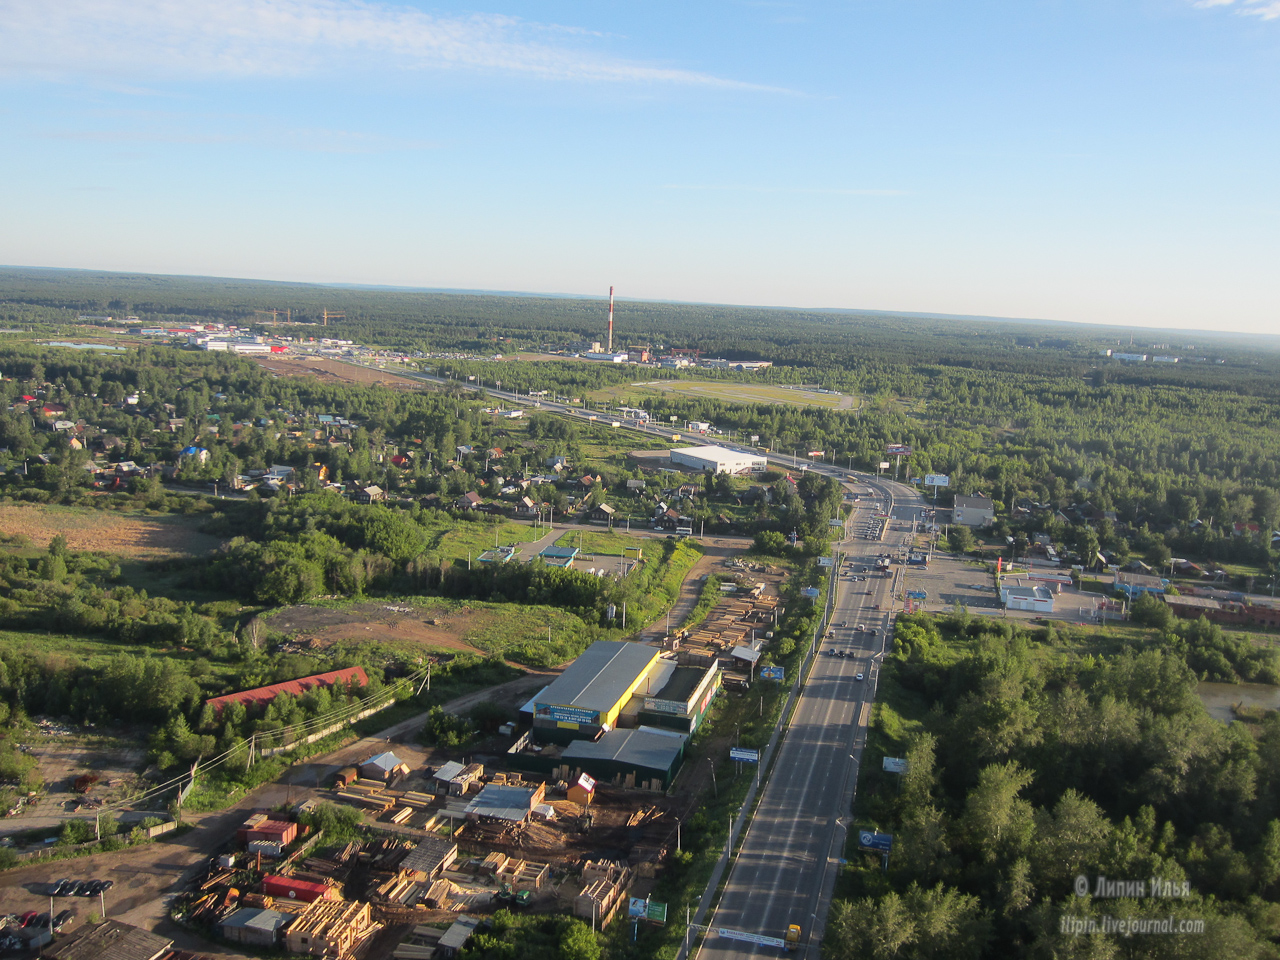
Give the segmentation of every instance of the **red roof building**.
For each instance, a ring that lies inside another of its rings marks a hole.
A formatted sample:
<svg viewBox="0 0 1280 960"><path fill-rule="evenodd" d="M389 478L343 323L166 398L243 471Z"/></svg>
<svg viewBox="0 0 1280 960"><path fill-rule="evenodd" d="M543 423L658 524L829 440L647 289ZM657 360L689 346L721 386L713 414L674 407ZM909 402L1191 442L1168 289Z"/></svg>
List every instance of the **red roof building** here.
<svg viewBox="0 0 1280 960"><path fill-rule="evenodd" d="M340 898L337 890L324 884L271 875L263 877L263 893L268 896L284 899L295 900L306 903L311 903L321 899L336 900Z"/></svg>
<svg viewBox="0 0 1280 960"><path fill-rule="evenodd" d="M246 705L269 702L281 694L287 693L297 697L316 687L331 687L340 683L346 685L354 684L363 687L368 685L368 677L362 667L351 667L343 669L252 689L211 699L207 702L218 713L229 704L238 702Z"/></svg>

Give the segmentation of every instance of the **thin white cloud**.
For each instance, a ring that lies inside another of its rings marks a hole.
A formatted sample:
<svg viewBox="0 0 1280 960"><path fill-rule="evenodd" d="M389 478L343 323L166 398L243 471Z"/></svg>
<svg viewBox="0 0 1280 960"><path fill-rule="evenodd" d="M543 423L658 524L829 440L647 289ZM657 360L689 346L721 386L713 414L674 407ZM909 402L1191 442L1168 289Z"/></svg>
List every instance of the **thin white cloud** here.
<svg viewBox="0 0 1280 960"><path fill-rule="evenodd" d="M767 194L812 195L875 196L902 196L909 195L909 191L894 189L863 188L815 187L802 187L724 184L664 184L659 187L664 190L729 192Z"/></svg>
<svg viewBox="0 0 1280 960"><path fill-rule="evenodd" d="M225 133L196 133L178 130L73 130L47 131L38 135L43 139L65 141L99 143L159 143L189 145L233 145L244 144L266 148L319 153L350 154L371 154L392 151L418 151L438 148L439 144L431 141L388 137L358 132L328 129L264 129L259 130Z"/></svg>
<svg viewBox="0 0 1280 960"><path fill-rule="evenodd" d="M1240 15L1254 16L1264 20L1271 20L1280 19L1280 0L1193 0L1193 5L1198 8L1231 7Z"/></svg>
<svg viewBox="0 0 1280 960"><path fill-rule="evenodd" d="M434 16L408 6L365 0L0 0L0 69L9 73L189 79L337 76L350 71L398 69L466 69L512 73L559 80L653 83L751 89L766 88L675 67L615 58L591 49L597 35L581 29L533 23L502 15Z"/></svg>

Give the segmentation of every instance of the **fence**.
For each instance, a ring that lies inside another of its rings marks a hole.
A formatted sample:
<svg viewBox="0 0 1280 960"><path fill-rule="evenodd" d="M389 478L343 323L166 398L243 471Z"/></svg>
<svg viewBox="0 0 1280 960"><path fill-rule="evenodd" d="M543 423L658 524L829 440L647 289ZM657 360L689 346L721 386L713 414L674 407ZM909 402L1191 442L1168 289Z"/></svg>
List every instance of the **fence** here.
<svg viewBox="0 0 1280 960"><path fill-rule="evenodd" d="M95 840L84 843L71 845L65 844L49 844L39 849L16 854L15 859L20 862L36 861L64 856L68 853L74 853L100 847L100 841ZM178 821L171 820L152 827L141 829L146 837L151 839L174 830L179 826ZM126 849L129 844L127 832L122 838L126 844Z"/></svg>
<svg viewBox="0 0 1280 960"><path fill-rule="evenodd" d="M287 752L300 746L314 742L339 731L347 726L383 710L395 703L394 695L391 695L386 703L370 707L352 716L342 720L307 736L280 746L263 748L256 752L264 758Z"/></svg>

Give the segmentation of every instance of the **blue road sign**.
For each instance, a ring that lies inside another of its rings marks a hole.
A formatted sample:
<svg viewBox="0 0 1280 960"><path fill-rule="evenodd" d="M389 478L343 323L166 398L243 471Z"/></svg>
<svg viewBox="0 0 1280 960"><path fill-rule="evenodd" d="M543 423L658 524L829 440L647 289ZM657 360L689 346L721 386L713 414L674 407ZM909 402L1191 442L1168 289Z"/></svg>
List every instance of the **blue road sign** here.
<svg viewBox="0 0 1280 960"><path fill-rule="evenodd" d="M870 831L859 831L859 845L863 848L887 852L891 850L893 838L892 834L886 834Z"/></svg>
<svg viewBox="0 0 1280 960"><path fill-rule="evenodd" d="M734 761L757 763L759 762L759 751L754 749L738 748L735 747L730 749L730 759Z"/></svg>

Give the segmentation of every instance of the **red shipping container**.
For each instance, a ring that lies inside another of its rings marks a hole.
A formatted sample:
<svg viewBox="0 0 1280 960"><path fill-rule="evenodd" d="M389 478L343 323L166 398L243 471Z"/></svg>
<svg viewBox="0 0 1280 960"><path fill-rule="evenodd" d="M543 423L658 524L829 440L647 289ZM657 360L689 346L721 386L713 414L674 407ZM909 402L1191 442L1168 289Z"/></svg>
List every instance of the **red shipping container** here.
<svg viewBox="0 0 1280 960"><path fill-rule="evenodd" d="M321 899L339 899L337 891L333 888L322 884L271 875L266 875L263 880L263 894L284 899L291 899L306 903L310 903Z"/></svg>

